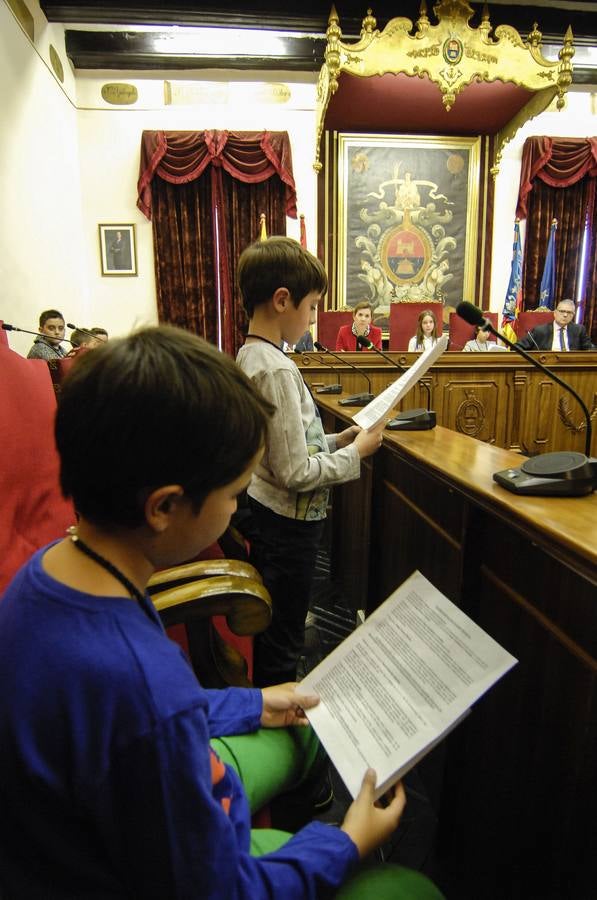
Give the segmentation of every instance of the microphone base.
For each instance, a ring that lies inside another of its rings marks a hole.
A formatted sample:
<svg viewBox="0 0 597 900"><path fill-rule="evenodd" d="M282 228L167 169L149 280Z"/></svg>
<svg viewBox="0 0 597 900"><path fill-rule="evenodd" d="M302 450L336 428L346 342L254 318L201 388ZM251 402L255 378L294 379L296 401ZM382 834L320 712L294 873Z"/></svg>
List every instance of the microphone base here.
<svg viewBox="0 0 597 900"><path fill-rule="evenodd" d="M589 458L583 454L571 451L543 454L525 461L519 468L502 470L493 474L494 482L513 493L521 495L550 496L584 496L593 492L597 487L597 458Z"/></svg>
<svg viewBox="0 0 597 900"><path fill-rule="evenodd" d="M399 414L387 423L386 430L407 431L430 430L436 426L436 415L435 411L418 408L412 410L406 411Z"/></svg>
<svg viewBox="0 0 597 900"><path fill-rule="evenodd" d="M317 394L342 394L342 387L339 383L337 384L327 385L316 390Z"/></svg>
<svg viewBox="0 0 597 900"><path fill-rule="evenodd" d="M362 393L347 397L339 401L339 405L360 407L365 406L374 399L374 395L371 393Z"/></svg>

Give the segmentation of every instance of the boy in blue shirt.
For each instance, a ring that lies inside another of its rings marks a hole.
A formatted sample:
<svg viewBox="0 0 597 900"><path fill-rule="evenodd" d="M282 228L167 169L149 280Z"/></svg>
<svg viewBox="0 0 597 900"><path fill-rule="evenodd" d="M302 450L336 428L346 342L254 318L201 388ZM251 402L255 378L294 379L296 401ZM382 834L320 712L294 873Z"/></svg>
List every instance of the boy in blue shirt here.
<svg viewBox="0 0 597 900"><path fill-rule="evenodd" d="M191 334L167 327L147 329L80 357L65 382L55 420L63 492L73 500L80 518L74 534L39 551L15 576L0 604L0 891L4 900L73 900L141 897L145 900L172 898L316 898L336 891L357 861L396 829L405 801L399 786L386 809L372 804L375 774L370 771L341 828L313 822L294 835L268 831L251 833L247 789L262 802L308 777L317 746L302 710L317 703L317 697L297 695L293 683L265 689L202 690L181 650L167 638L144 587L154 571L193 557L223 532L261 454L270 408L232 361ZM393 869L394 877L420 891L406 896L436 897L435 890L413 873ZM358 883L352 896L373 896Z"/></svg>

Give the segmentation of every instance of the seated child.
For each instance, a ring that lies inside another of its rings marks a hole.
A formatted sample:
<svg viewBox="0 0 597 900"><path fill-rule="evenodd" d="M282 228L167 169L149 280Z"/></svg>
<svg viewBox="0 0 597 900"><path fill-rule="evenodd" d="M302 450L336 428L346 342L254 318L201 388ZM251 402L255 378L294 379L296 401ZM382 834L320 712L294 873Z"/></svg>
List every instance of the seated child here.
<svg viewBox="0 0 597 900"><path fill-rule="evenodd" d="M406 799L399 786L385 809L371 802L375 774L369 771L340 828L313 821L294 836L276 831L251 832L248 790L254 802L268 801L272 793L309 782L319 749L303 714L318 698L297 693L295 683L260 689L203 690L181 650L166 635L144 587L155 570L193 557L222 534L261 454L271 408L230 359L191 334L166 327L147 329L79 357L64 383L55 422L63 492L73 500L80 517L75 534L38 551L13 579L0 603L0 892L5 900L108 898L163 900L174 898L314 898L337 890L359 858L387 839L398 823ZM394 887L415 877L419 897L438 897L434 887L414 873L394 868ZM373 896L366 883L353 888L347 883L348 896Z"/></svg>
<svg viewBox="0 0 597 900"><path fill-rule="evenodd" d="M351 325L340 326L336 341L336 351L355 351L368 350L357 343L357 337L363 334L377 349L382 350L382 329L372 324L372 309L369 301L363 301L356 304L353 309L353 321Z"/></svg>
<svg viewBox="0 0 597 900"><path fill-rule="evenodd" d="M497 344L494 340L490 340L490 332L484 329L480 324L475 327L475 338L466 342L463 349L464 352L478 352L501 351L507 350L506 347Z"/></svg>
<svg viewBox="0 0 597 900"><path fill-rule="evenodd" d="M325 435L317 407L295 362L279 351L283 340L293 345L315 319L318 302L327 289L327 276L320 261L296 241L284 236L256 242L244 250L239 260L238 281L250 323L245 343L238 353L237 362L276 409L268 429L264 455L257 467L247 493L256 531L251 538L251 559L258 568L272 599L272 624L255 642L254 682L262 686L294 680L304 640L304 626L317 553L323 531L330 487L360 477L360 459L374 453L381 445L384 423L371 433L352 425L337 435Z"/></svg>
<svg viewBox="0 0 597 900"><path fill-rule="evenodd" d="M430 310L423 310L418 317L416 335L409 340L408 349L409 352L415 352L426 351L435 345L439 336L436 319L434 313Z"/></svg>

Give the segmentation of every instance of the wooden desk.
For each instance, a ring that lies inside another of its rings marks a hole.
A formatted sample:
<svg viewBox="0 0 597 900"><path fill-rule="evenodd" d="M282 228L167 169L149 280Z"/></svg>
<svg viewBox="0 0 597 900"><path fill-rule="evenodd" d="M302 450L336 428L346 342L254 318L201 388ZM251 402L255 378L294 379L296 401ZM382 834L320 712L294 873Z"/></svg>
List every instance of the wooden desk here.
<svg viewBox="0 0 597 900"><path fill-rule="evenodd" d="M529 455L560 450L585 450L585 433L582 412L573 396L515 353L457 353L445 352L421 381L429 387L438 424L503 448L521 451ZM307 382L313 386L336 382L335 366L344 389L344 396L368 389L362 372L370 379L373 391L376 395L401 374L376 353L338 353L342 361L316 353L293 356ZM597 351L571 353L537 352L537 359L570 385L582 398L590 412L597 413ZM427 407L427 390L417 384L401 403L400 409ZM417 359L418 354L394 352L386 355L400 365L408 367ZM592 444L592 454L597 456L597 417Z"/></svg>
<svg viewBox="0 0 597 900"><path fill-rule="evenodd" d="M354 605L371 611L416 568L518 659L519 663L478 705L426 764L436 771L446 765L441 778L438 854L448 874L449 896L462 900L558 900L594 897L597 880L597 847L594 808L597 786L597 493L580 499L516 497L492 482L492 472L520 463L520 456L437 426L432 432L388 433L381 450L365 465L366 479L334 489L332 567ZM319 400L327 431L345 425L349 413L330 397Z"/></svg>

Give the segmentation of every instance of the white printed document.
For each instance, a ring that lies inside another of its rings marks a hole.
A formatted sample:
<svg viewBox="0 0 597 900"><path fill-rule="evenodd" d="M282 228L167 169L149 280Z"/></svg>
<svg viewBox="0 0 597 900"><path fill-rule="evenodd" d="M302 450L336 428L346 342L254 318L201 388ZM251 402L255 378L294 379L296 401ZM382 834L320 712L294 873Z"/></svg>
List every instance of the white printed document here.
<svg viewBox="0 0 597 900"><path fill-rule="evenodd" d="M376 799L383 794L428 752L469 712L471 705L514 665L518 662L418 572L414 572L376 611L300 683L299 690L315 691L320 697L320 704L306 713L329 756L353 797L357 796L366 768L373 767L377 774Z"/></svg>
<svg viewBox="0 0 597 900"><path fill-rule="evenodd" d="M425 373L436 360L447 348L449 340L448 335L444 335L437 340L433 347L423 353L412 366L378 396L360 410L352 417L354 422L365 430L372 428L379 424Z"/></svg>

